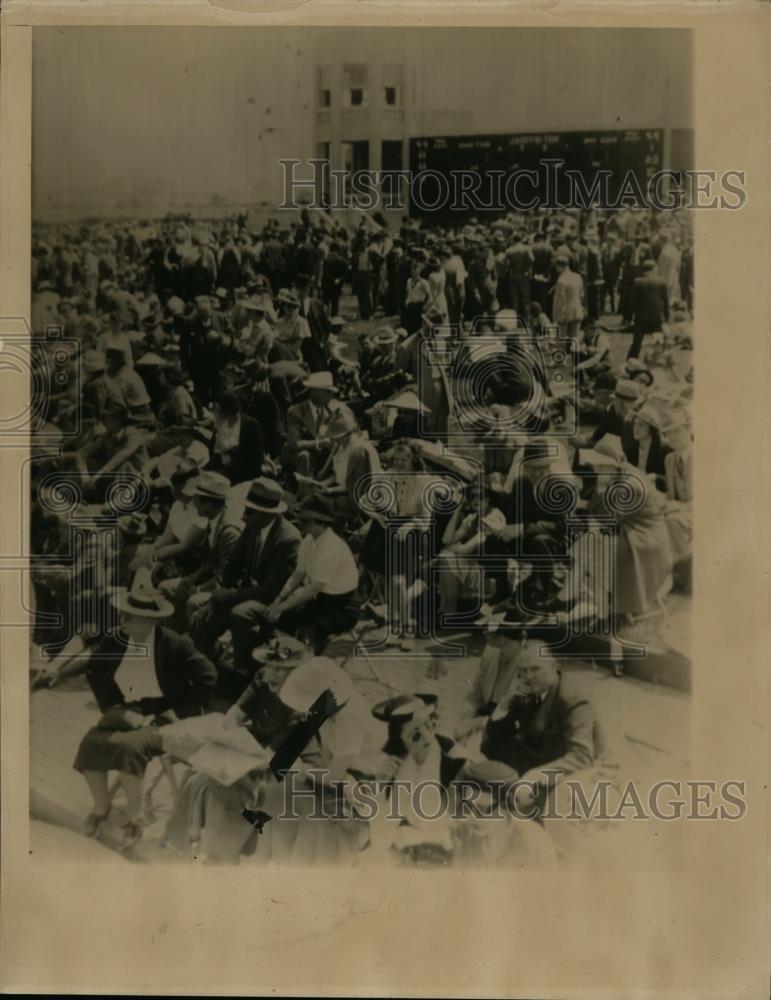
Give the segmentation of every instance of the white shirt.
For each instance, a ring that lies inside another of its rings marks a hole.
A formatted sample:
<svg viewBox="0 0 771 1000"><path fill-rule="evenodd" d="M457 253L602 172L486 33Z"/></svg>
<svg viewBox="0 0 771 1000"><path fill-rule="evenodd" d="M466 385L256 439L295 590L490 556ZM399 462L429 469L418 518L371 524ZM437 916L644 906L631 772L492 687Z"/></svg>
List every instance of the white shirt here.
<svg viewBox="0 0 771 1000"><path fill-rule="evenodd" d="M114 676L114 680L120 689L126 702L133 702L145 698L157 698L163 695L157 680L154 655L155 647L155 629L153 629L146 643L147 652L143 655L140 651L142 647L133 646L129 643L127 650Z"/></svg>
<svg viewBox="0 0 771 1000"><path fill-rule="evenodd" d="M354 591L358 585L358 568L348 544L328 527L316 541L309 532L303 539L298 550L297 570L303 573L305 583L321 584L321 593L332 595L342 595Z"/></svg>

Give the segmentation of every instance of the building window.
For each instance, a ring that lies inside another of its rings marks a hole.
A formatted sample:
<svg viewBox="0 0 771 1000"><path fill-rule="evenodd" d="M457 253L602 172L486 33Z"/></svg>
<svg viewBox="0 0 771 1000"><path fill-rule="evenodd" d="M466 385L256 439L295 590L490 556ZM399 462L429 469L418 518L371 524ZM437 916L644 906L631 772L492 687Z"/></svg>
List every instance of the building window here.
<svg viewBox="0 0 771 1000"><path fill-rule="evenodd" d="M324 89L322 88L319 93L319 108L329 108L331 105L331 91L328 89Z"/></svg>
<svg viewBox="0 0 771 1000"><path fill-rule="evenodd" d="M398 88L394 86L386 86L384 89L384 97L385 105L390 106L397 106L398 102Z"/></svg>
<svg viewBox="0 0 771 1000"><path fill-rule="evenodd" d="M361 88L352 88L350 91L350 103L352 107L363 106L364 104L364 97L365 91Z"/></svg>

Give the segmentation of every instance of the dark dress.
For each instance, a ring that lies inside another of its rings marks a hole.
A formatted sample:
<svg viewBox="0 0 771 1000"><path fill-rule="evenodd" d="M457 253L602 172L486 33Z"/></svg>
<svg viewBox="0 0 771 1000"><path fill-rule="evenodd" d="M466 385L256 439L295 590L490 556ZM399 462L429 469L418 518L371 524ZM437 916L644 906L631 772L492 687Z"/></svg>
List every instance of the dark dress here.
<svg viewBox="0 0 771 1000"><path fill-rule="evenodd" d="M173 710L180 718L201 714L206 708L216 683L216 669L194 646L190 640L162 627L156 627L154 656L156 679L162 696L129 703L114 678L126 652L126 640L120 634L106 637L94 650L86 665L86 675L102 714L98 724L87 732L81 742L73 767L79 771L116 771L139 776L143 775L149 760L163 752L161 736L157 728L170 720L163 713ZM148 724L139 728L131 728L125 717L130 710L148 717Z"/></svg>

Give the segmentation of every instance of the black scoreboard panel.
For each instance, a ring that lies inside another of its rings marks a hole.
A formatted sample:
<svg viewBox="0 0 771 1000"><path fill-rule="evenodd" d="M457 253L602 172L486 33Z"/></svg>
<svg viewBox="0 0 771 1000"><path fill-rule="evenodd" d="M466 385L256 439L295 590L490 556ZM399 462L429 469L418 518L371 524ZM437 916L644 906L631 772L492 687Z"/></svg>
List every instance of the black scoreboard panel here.
<svg viewBox="0 0 771 1000"><path fill-rule="evenodd" d="M583 178L586 189L590 191L599 171L610 171L610 176L601 191L611 202L616 199L628 174L632 173L644 195L649 178L662 167L663 130L640 130L465 136L414 138L410 140L410 166L413 176L422 171L435 171L446 176L456 171L470 171L483 176L477 195L487 208L455 207L455 213L488 211L496 215L494 203L498 201L497 215L509 210L508 205L501 206L496 194L499 189L504 197L506 190L485 175L492 170L502 172L507 176L517 171L535 171L539 178L532 184L529 178L521 180L516 190L518 199L528 201L534 197L543 205L550 196L565 205L571 195L564 170L578 171ZM418 194L410 199L411 215L448 215L445 207L432 212L426 207L438 200L439 186L434 180L424 182ZM546 160L563 160L563 164L558 171L545 165ZM547 174L551 170L552 188L548 187Z"/></svg>

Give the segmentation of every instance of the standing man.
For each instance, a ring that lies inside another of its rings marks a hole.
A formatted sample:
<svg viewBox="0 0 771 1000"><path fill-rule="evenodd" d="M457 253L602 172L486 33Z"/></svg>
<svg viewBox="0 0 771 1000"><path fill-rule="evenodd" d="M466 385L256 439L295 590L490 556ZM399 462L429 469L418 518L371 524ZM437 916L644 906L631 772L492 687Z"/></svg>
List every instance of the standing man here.
<svg viewBox="0 0 771 1000"><path fill-rule="evenodd" d="M656 262L652 259L647 259L644 264L645 274L635 280L633 290L633 339L627 357L638 357L646 334L661 331L663 323L669 321L669 301L666 281L656 271Z"/></svg>
<svg viewBox="0 0 771 1000"><path fill-rule="evenodd" d="M548 314L550 305L549 287L553 266L553 248L542 232L538 231L534 235L531 250L533 260L531 286L531 297L538 302L544 312Z"/></svg>
<svg viewBox="0 0 771 1000"><path fill-rule="evenodd" d="M505 255L506 267L508 281L509 307L521 315L527 316L529 312L530 300L530 285L534 259L530 248L523 242L523 233L517 232Z"/></svg>
<svg viewBox="0 0 771 1000"><path fill-rule="evenodd" d="M564 250L560 250L555 257L555 266L558 276L554 289L554 299L553 318L558 326L559 336L572 338L577 336L584 313L584 288L583 281L580 275L570 269L568 255Z"/></svg>

